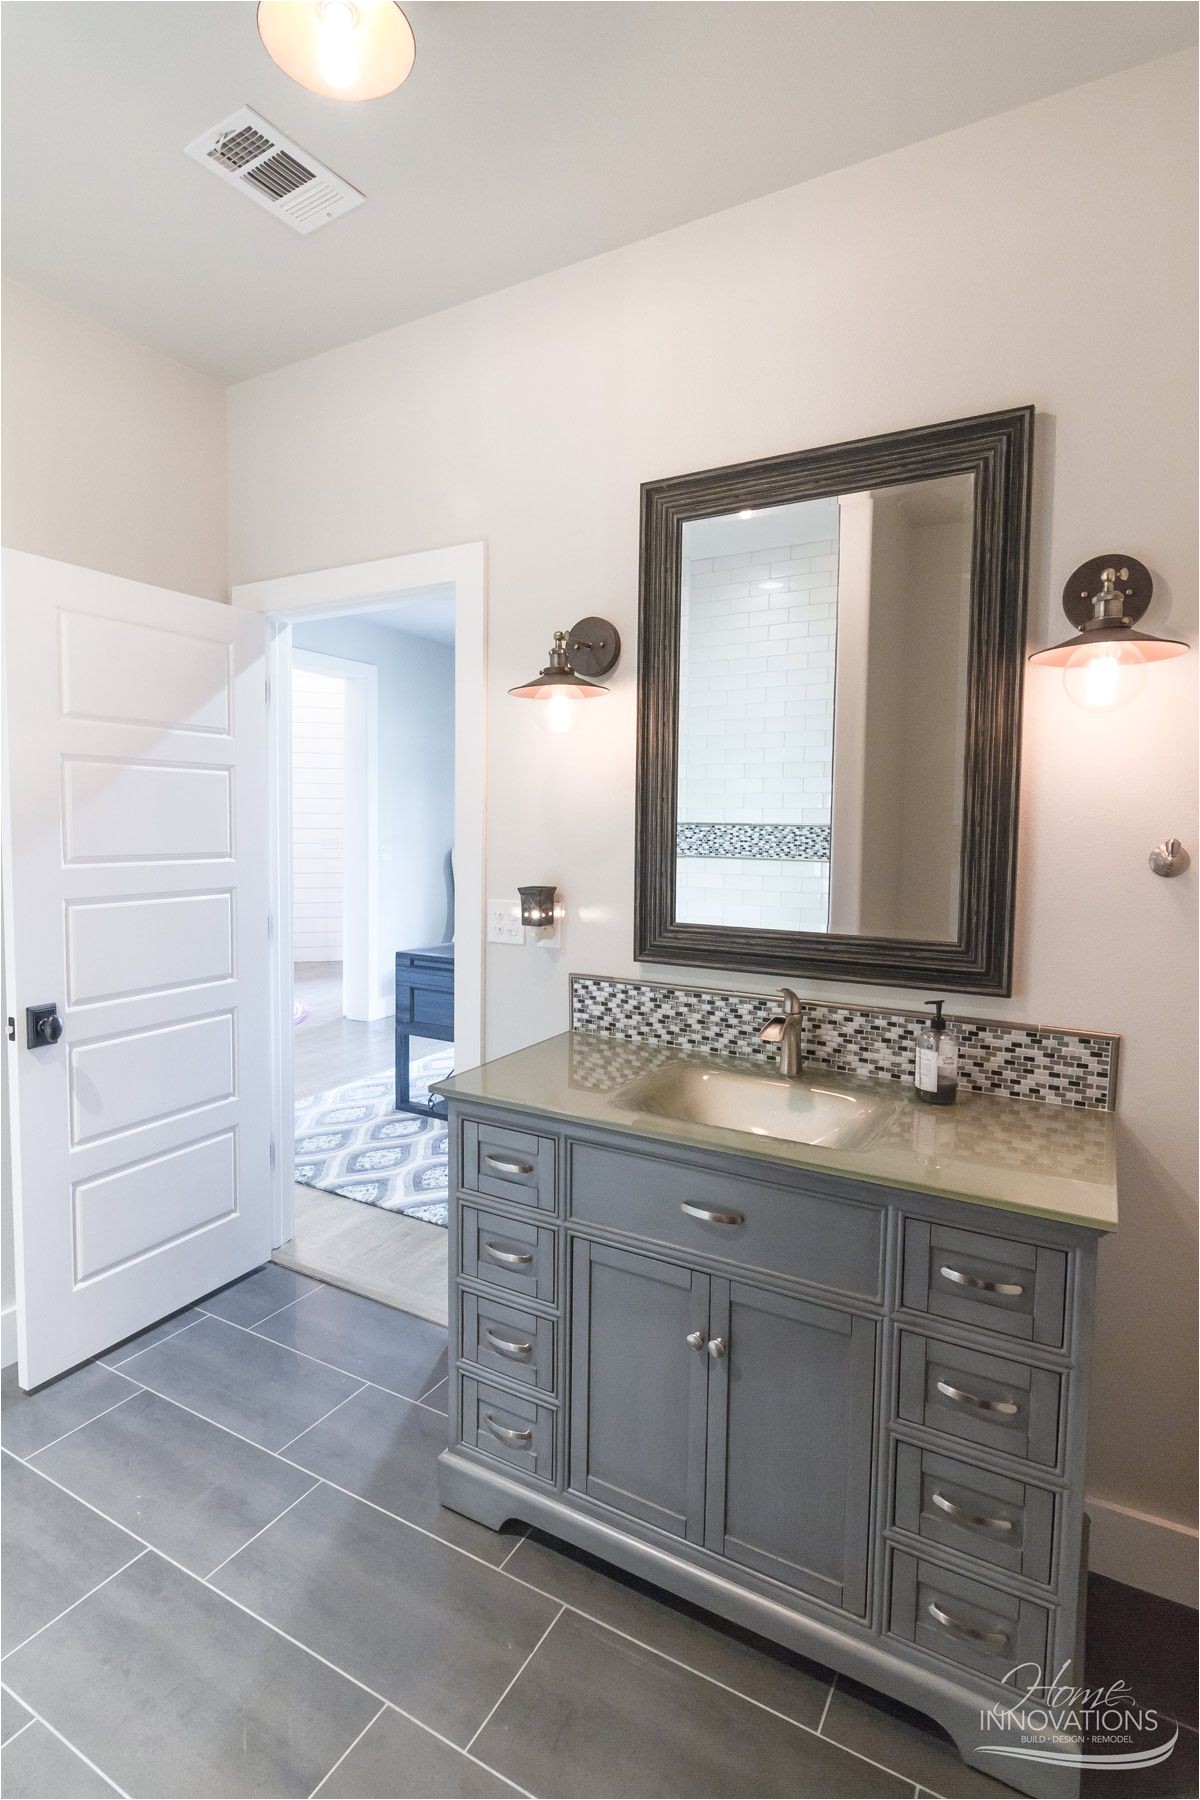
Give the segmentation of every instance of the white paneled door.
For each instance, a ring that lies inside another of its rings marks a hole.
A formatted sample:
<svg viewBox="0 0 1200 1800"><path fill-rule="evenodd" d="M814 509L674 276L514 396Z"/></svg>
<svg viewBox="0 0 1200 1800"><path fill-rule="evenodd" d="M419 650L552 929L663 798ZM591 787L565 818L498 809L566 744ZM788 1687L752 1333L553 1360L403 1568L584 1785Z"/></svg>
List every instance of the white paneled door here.
<svg viewBox="0 0 1200 1800"><path fill-rule="evenodd" d="M4 553L6 704L6 961L21 1385L34 1387L265 1261L271 1249L265 626L261 616L23 553ZM32 1048L26 1008L54 1009Z"/></svg>

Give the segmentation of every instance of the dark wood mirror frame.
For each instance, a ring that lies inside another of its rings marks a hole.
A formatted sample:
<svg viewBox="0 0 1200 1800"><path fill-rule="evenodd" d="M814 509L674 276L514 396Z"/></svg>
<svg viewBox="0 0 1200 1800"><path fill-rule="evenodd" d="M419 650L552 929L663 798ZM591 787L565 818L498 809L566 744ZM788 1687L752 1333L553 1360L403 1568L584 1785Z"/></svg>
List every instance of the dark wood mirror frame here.
<svg viewBox="0 0 1200 1800"><path fill-rule="evenodd" d="M959 992L1010 994L1017 844L1021 697L1024 666L1034 408L1025 407L643 484L641 491L640 615L635 906L635 955L639 961L758 971ZM676 922L675 918L678 714L682 539L684 522L750 507L769 507L960 473L975 475L965 781L958 940L944 943Z"/></svg>

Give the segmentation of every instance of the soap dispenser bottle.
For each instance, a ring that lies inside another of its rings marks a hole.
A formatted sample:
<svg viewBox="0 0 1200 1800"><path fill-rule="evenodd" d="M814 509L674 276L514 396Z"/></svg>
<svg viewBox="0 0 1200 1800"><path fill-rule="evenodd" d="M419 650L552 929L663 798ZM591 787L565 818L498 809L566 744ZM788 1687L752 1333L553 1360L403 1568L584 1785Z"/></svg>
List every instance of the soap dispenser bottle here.
<svg viewBox="0 0 1200 1800"><path fill-rule="evenodd" d="M917 1101L933 1105L952 1105L956 1100L958 1081L958 1037L943 1017L943 1001L927 1001L934 1009L934 1017L923 1026L917 1037L915 1083Z"/></svg>

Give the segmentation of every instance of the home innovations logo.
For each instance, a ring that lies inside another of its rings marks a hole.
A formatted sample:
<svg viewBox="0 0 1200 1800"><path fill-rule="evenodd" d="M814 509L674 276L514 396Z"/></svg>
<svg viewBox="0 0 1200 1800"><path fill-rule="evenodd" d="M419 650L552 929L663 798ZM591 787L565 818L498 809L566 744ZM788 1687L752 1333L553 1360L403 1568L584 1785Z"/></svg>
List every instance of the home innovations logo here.
<svg viewBox="0 0 1200 1800"><path fill-rule="evenodd" d="M1163 1762L1171 1755L1179 1736L1177 1724L1164 1742L1162 1732L1174 1722L1141 1705L1121 1680L1102 1688L1076 1687L1063 1680L1072 1665L1066 1661L1051 1681L1045 1681L1040 1664L1017 1664L1004 1679L1016 1686L1021 1696L1010 1705L997 1704L980 1712L980 1727L985 1740L976 1747L979 1753L1067 1767L1146 1768Z"/></svg>

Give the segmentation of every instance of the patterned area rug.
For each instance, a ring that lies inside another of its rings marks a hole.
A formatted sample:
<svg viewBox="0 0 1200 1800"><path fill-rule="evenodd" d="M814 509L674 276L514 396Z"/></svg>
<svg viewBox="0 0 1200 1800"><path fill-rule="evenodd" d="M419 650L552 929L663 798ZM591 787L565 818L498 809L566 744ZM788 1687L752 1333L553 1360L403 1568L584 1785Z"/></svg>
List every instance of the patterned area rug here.
<svg viewBox="0 0 1200 1800"><path fill-rule="evenodd" d="M395 1075L390 1068L375 1076L296 1101L295 1179L302 1184L419 1219L444 1228L448 1225L448 1162L447 1129L445 1120L394 1111ZM454 1062L450 1048L412 1064L410 1093L415 1101L427 1095L431 1082L450 1073Z"/></svg>

